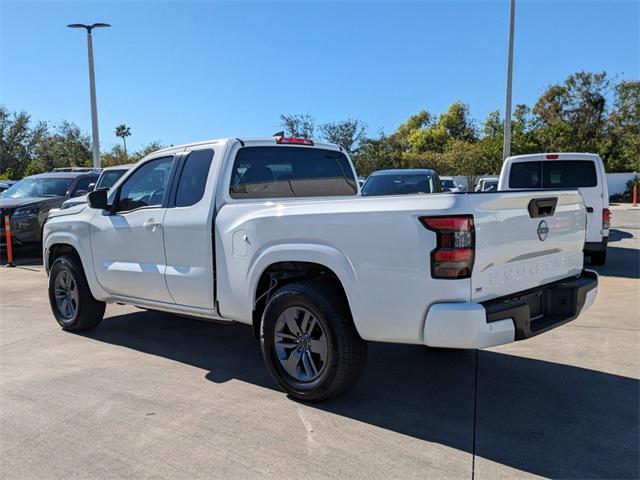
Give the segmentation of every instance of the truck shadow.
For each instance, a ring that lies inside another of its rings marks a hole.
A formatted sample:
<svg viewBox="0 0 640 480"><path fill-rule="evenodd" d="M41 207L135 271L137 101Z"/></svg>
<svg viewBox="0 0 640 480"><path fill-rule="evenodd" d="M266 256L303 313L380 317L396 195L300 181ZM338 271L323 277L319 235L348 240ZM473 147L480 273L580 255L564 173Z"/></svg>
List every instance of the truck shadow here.
<svg viewBox="0 0 640 480"><path fill-rule="evenodd" d="M477 456L537 475L559 478L638 478L640 474L638 454L640 382L634 379L576 367L485 351L440 351L418 346L371 344L368 364L361 382L347 395L312 407L430 442L435 442L471 453L474 449L474 409L477 413L475 448ZM207 370L206 379L219 384L235 378L265 388L276 389L263 364L258 343L252 340L251 329L243 325L217 325L155 312L139 312L105 319L101 327L85 336L100 341L163 357ZM478 361L477 406L475 391L476 357Z"/></svg>

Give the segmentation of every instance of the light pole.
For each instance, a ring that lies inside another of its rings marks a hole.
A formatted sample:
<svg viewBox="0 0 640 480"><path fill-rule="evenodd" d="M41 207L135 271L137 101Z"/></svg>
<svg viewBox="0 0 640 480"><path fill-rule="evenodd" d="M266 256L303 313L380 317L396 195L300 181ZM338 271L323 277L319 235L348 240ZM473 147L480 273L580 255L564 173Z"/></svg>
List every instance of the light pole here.
<svg viewBox="0 0 640 480"><path fill-rule="evenodd" d="M101 163L100 160L99 137L98 127L97 108L95 86L94 63L93 59L92 36L92 30L95 28L100 28L109 27L112 25L105 23L94 23L90 25L80 24L72 24L66 25L70 28L82 28L86 29L87 33L88 61L89 67L90 93L92 124L92 137L93 159L93 168L100 168Z"/></svg>
<svg viewBox="0 0 640 480"><path fill-rule="evenodd" d="M509 35L508 44L508 56L507 75L506 98L504 132L503 155L503 160L510 156L511 144L511 127L512 83L513 57L514 28L515 12L515 0L510 0L510 7Z"/></svg>

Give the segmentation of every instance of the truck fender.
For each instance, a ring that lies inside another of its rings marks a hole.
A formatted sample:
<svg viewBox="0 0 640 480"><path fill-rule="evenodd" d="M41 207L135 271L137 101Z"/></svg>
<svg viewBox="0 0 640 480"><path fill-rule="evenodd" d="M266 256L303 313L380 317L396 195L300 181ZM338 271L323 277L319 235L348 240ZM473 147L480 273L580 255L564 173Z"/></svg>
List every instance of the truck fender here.
<svg viewBox="0 0 640 480"><path fill-rule="evenodd" d="M341 283L346 295L354 320L358 317L358 298L360 298L356 271L348 257L338 250L330 246L319 244L289 244L271 245L257 254L248 271L247 277L249 281L246 302L252 308L256 294L259 280L266 269L272 264L282 262L305 262L319 264L331 270L337 277Z"/></svg>
<svg viewBox="0 0 640 480"><path fill-rule="evenodd" d="M43 260L45 269L48 273L51 266L48 261L51 248L56 245L63 244L71 246L78 254L90 289L93 296L98 300L105 301L109 299L109 294L100 286L95 275L95 270L93 266L91 251L86 248L90 248L89 237L83 242L73 231L65 230L57 230L53 232L46 232L47 227L45 223L45 240L43 246Z"/></svg>

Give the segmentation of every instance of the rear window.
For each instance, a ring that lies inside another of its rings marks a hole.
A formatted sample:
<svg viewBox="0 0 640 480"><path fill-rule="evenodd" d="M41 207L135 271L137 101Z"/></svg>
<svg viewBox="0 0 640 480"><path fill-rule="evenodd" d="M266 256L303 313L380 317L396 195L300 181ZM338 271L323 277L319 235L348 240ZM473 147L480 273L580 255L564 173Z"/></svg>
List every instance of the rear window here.
<svg viewBox="0 0 640 480"><path fill-rule="evenodd" d="M425 194L439 192L440 190L437 186L433 175L425 174L384 174L382 175L374 175L369 178L363 187L362 192L362 196L398 195L409 194Z"/></svg>
<svg viewBox="0 0 640 480"><path fill-rule="evenodd" d="M597 185L597 176L594 162L590 161L551 161L539 162L518 162L512 164L509 179L509 188L519 188L536 189L543 188L548 189L593 187Z"/></svg>
<svg viewBox="0 0 640 480"><path fill-rule="evenodd" d="M234 163L230 187L230 197L239 199L250 198L302 197L355 195L357 191L357 183L350 164L346 156L340 152L316 148L296 147L277 147L247 147L239 150Z"/></svg>

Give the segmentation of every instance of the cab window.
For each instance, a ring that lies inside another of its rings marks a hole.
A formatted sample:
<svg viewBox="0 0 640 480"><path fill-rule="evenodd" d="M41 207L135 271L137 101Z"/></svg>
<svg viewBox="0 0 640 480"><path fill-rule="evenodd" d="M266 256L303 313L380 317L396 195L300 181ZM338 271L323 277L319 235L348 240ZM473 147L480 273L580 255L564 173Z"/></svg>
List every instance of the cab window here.
<svg viewBox="0 0 640 480"><path fill-rule="evenodd" d="M162 206L170 176L174 158L172 157L164 157L148 161L135 171L122 185L120 192L117 211L128 211L143 207L158 206Z"/></svg>
<svg viewBox="0 0 640 480"><path fill-rule="evenodd" d="M350 164L346 156L338 151L317 148L297 147L247 147L239 150L234 163L230 187L231 198L243 199L289 197L340 196L357 194L357 182Z"/></svg>

